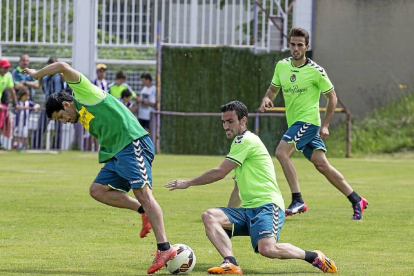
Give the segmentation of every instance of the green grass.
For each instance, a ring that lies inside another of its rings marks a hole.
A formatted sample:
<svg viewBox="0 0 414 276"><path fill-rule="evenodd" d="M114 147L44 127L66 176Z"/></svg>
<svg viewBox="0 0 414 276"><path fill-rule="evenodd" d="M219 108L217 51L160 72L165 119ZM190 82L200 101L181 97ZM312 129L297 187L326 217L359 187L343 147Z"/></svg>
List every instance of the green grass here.
<svg viewBox="0 0 414 276"><path fill-rule="evenodd" d="M376 109L369 114L362 118L352 118L351 147L353 156L365 156L369 154L401 152L414 149L414 92L404 94L396 100ZM333 156L340 157L345 156L345 125L342 123L331 129L331 135L325 142L328 149L328 156Z"/></svg>
<svg viewBox="0 0 414 276"><path fill-rule="evenodd" d="M109 207L95 201L88 195L88 188L101 166L97 162L96 154L73 152L66 152L55 155L47 154L30 154L14 152L0 152L0 275L144 275L153 258L150 254L156 249L153 233L144 239L139 239L140 221L137 213ZM308 213L287 218L281 234L280 242L288 242L307 250L320 249L336 262L342 275L413 275L414 259L414 211L413 181L414 154L398 154L356 159L330 159L331 163L341 171L356 191L368 199L370 204L361 222L348 220L353 212L347 199L337 191L303 158L294 158L302 186L302 192L309 207ZM192 247L197 257L197 263L192 275L206 275L206 269L220 263L221 258L205 235L200 213L209 208L226 205L233 184L230 176L218 183L186 190L170 192L162 186L169 180L194 176L222 162L223 157L157 155L154 164L154 194L163 208L167 234L171 243L184 243ZM240 237L233 240L235 256L246 274L275 275L313 275L320 272L304 261L294 260L283 261L268 259L253 253L248 238ZM288 186L278 163L274 159L279 184L288 205L290 198ZM164 269L159 273L166 275L168 271Z"/></svg>

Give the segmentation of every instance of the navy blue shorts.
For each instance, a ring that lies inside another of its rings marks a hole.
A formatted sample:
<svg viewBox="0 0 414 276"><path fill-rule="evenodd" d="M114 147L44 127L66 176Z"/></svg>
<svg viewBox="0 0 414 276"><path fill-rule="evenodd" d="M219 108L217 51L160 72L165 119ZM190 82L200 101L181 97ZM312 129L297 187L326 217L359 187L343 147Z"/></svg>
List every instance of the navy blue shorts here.
<svg viewBox="0 0 414 276"><path fill-rule="evenodd" d="M107 162L98 174L94 182L104 185L107 185L113 189L123 191L127 193L130 189L137 188L142 188L147 184L152 190L152 163L155 153L152 142L149 136L146 135L132 142L119 152L111 159Z"/></svg>
<svg viewBox="0 0 414 276"><path fill-rule="evenodd" d="M296 150L302 152L305 157L310 160L314 150L322 150L325 152L327 151L326 147L323 141L319 135L319 131L320 127L318 126L303 122L298 121L291 125L285 133L281 139L289 143L294 143Z"/></svg>
<svg viewBox="0 0 414 276"><path fill-rule="evenodd" d="M226 231L230 238L237 236L250 236L252 246L256 253L258 250L258 243L260 239L267 237L275 237L277 243L280 232L285 220L285 212L275 204L270 203L254 208L243 208L221 207L220 208L229 219L232 224L232 231L226 230Z"/></svg>

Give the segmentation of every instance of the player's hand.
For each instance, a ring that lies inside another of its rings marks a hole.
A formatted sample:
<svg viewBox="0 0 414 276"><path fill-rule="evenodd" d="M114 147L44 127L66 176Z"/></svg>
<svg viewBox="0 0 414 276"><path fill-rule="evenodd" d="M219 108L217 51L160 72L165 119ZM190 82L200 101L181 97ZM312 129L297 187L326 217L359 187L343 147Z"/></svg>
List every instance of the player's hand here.
<svg viewBox="0 0 414 276"><path fill-rule="evenodd" d="M165 185L166 188L169 188L170 191L172 191L176 189L185 189L189 187L189 183L185 180L175 180L170 182Z"/></svg>
<svg viewBox="0 0 414 276"><path fill-rule="evenodd" d="M329 132L328 127L322 126L319 131L319 134L322 139L326 139L329 135Z"/></svg>
<svg viewBox="0 0 414 276"><path fill-rule="evenodd" d="M263 112L265 111L265 107L266 108L274 107L273 103L268 97L264 97L262 101L261 108L260 106L260 111Z"/></svg>
<svg viewBox="0 0 414 276"><path fill-rule="evenodd" d="M26 68L22 70L22 73L27 74L31 76L36 79L37 79L37 70L33 69Z"/></svg>

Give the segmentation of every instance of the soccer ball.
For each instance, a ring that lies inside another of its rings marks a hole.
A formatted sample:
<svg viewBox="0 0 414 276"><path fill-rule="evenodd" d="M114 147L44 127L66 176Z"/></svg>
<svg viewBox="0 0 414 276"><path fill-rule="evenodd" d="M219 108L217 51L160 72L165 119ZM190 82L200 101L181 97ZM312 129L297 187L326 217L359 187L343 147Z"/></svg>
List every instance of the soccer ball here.
<svg viewBox="0 0 414 276"><path fill-rule="evenodd" d="M167 262L165 266L166 266L167 270L172 274L185 274L192 271L196 263L196 257L193 251L189 246L182 244L176 244L171 246L177 250L177 255L172 259Z"/></svg>

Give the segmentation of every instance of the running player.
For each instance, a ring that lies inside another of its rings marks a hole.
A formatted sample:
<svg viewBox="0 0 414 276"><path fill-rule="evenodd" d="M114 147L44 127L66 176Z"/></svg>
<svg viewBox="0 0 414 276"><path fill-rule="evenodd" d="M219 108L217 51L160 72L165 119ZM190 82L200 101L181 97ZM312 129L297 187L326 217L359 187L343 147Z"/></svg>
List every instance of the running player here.
<svg viewBox="0 0 414 276"><path fill-rule="evenodd" d="M290 49L292 57L279 61L276 65L274 76L270 85L262 101L261 108L262 113L268 107L273 107L273 102L282 87L286 110L286 116L289 128L283 136L276 150L276 156L280 163L292 193L292 202L286 210L286 215L292 215L307 211L307 206L303 199L301 194L296 170L290 158L295 149L303 153L305 157L313 163L316 169L326 177L328 181L347 197L352 204L354 213L351 219L359 221L362 217L362 213L369 203L365 198L359 196L350 186L339 171L330 164L325 156L326 148L322 139L326 139L329 134L328 128L337 103L337 97L333 86L327 75L325 70L304 55L309 48L309 35L306 30L299 28L292 28L289 34ZM326 114L322 126L319 111L319 102L321 92L328 100Z"/></svg>

